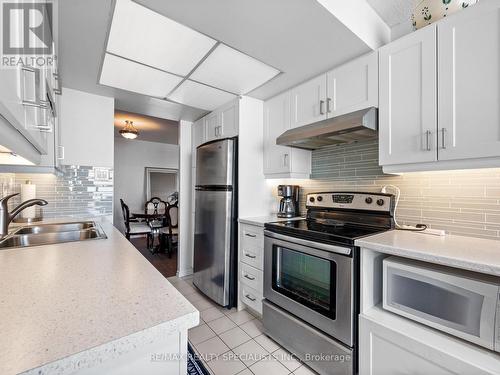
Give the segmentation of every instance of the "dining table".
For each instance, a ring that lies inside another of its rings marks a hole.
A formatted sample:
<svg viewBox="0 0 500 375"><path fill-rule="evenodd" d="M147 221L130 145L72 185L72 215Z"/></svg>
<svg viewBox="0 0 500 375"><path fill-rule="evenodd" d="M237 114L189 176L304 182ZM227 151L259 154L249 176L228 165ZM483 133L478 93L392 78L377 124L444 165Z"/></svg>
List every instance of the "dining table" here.
<svg viewBox="0 0 500 375"><path fill-rule="evenodd" d="M149 224L156 220L162 220L167 217L167 213L146 213L142 212L140 213L131 213L131 219L137 219L146 221ZM153 239L151 245L149 249L153 254L160 251L160 244L154 247L154 242L155 236L158 236L160 227L154 227L150 225L153 235Z"/></svg>

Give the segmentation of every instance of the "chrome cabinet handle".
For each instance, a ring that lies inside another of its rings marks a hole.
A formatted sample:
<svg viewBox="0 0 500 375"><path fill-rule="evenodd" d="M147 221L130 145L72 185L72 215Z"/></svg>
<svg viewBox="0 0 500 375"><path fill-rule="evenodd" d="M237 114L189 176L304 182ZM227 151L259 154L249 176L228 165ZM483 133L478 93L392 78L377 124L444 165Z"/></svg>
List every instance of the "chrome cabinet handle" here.
<svg viewBox="0 0 500 375"><path fill-rule="evenodd" d="M256 301L256 298L255 298L249 294L246 294L245 297L253 302L254 301Z"/></svg>
<svg viewBox="0 0 500 375"><path fill-rule="evenodd" d="M327 98L326 104L327 108L327 113L331 113L332 111L331 112L331 108L330 104L332 100L331 98Z"/></svg>
<svg viewBox="0 0 500 375"><path fill-rule="evenodd" d="M425 134L426 134L426 151L431 151L430 140L431 131L429 130L427 130Z"/></svg>
<svg viewBox="0 0 500 375"><path fill-rule="evenodd" d="M26 88L26 73L32 73L36 75L39 74L39 70L29 67L23 66L21 69L22 74L21 93L21 99L22 97L21 104L27 106L44 109L48 108L47 102L39 99L31 100L27 100L26 97L25 86ZM39 91L38 93L39 87L36 83L36 76L35 78L35 98L39 98Z"/></svg>
<svg viewBox="0 0 500 375"><path fill-rule="evenodd" d="M446 134L446 128L443 127L441 130L442 136L441 141L441 145L442 149L446 149L446 144L445 140Z"/></svg>
<svg viewBox="0 0 500 375"><path fill-rule="evenodd" d="M284 154L283 159L284 167L288 167L288 154Z"/></svg>
<svg viewBox="0 0 500 375"><path fill-rule="evenodd" d="M218 127L215 127L215 135L213 136L218 137Z"/></svg>
<svg viewBox="0 0 500 375"><path fill-rule="evenodd" d="M256 235L248 233L245 233L246 236L254 238L256 237Z"/></svg>
<svg viewBox="0 0 500 375"><path fill-rule="evenodd" d="M61 81L60 77L58 73L53 73L54 79L56 80L57 86L57 87L53 89L53 90L56 95L62 95L62 90Z"/></svg>
<svg viewBox="0 0 500 375"><path fill-rule="evenodd" d="M252 255L248 253L245 253L245 256L252 259L254 259L257 257L254 255Z"/></svg>
<svg viewBox="0 0 500 375"><path fill-rule="evenodd" d="M65 151L64 153L65 149L64 146L58 146L59 152L59 154L57 158L58 160L62 160L64 159Z"/></svg>
<svg viewBox="0 0 500 375"><path fill-rule="evenodd" d="M245 274L244 277L252 281L255 280L255 277L251 277L247 274Z"/></svg>
<svg viewBox="0 0 500 375"><path fill-rule="evenodd" d="M42 109L46 109L48 108L47 105L30 101L28 100L22 100L22 105L27 106L34 107Z"/></svg>
<svg viewBox="0 0 500 375"><path fill-rule="evenodd" d="M324 101L322 100L320 100L320 105L319 109L320 111L320 115L324 115L325 114L323 109Z"/></svg>

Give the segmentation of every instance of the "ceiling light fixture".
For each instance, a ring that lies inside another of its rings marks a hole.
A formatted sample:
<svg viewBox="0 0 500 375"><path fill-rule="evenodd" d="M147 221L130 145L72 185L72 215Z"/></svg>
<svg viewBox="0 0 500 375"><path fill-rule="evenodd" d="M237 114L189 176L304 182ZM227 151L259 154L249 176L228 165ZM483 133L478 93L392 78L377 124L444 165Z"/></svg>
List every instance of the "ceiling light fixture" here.
<svg viewBox="0 0 500 375"><path fill-rule="evenodd" d="M131 121L126 120L125 123L126 123L125 127L121 130L119 132L124 138L129 139L133 139L137 138L138 134L139 134L138 130L134 127L133 122Z"/></svg>

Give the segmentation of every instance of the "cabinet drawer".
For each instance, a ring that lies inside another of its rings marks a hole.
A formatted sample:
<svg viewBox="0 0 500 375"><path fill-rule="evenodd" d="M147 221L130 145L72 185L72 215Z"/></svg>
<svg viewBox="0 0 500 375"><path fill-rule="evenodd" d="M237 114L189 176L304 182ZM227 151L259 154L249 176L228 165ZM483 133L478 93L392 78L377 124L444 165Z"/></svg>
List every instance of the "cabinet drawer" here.
<svg viewBox="0 0 500 375"><path fill-rule="evenodd" d="M244 263L240 263L240 279L241 283L245 285L254 289L262 294L263 292L263 271L259 270Z"/></svg>
<svg viewBox="0 0 500 375"><path fill-rule="evenodd" d="M241 233L240 238L240 243L242 244L242 248L256 248L260 249L264 247L264 241L263 228L261 227L250 225L240 224Z"/></svg>
<svg viewBox="0 0 500 375"><path fill-rule="evenodd" d="M263 298L261 293L254 289L243 284L242 283L240 290L240 298L242 302L260 314L262 314L262 300Z"/></svg>
<svg viewBox="0 0 500 375"><path fill-rule="evenodd" d="M263 269L263 250L262 248L258 249L259 248L246 247L242 246L241 251L241 256L240 258L241 262L261 270Z"/></svg>
<svg viewBox="0 0 500 375"><path fill-rule="evenodd" d="M263 251L264 243L263 228L257 226L241 224L240 227L240 260L244 263L261 270L263 269Z"/></svg>

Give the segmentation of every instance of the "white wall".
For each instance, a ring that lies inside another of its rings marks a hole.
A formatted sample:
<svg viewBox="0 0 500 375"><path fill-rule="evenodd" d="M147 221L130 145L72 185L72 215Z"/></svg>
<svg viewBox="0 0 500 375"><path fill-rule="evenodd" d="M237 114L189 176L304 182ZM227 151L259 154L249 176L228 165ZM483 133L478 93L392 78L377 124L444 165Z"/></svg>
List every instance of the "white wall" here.
<svg viewBox="0 0 500 375"><path fill-rule="evenodd" d="M192 185L192 139L191 135L192 131L192 122L180 121L179 130L179 143L180 149L179 172L179 227L178 275L180 277L192 274L193 270L193 248L191 211Z"/></svg>
<svg viewBox="0 0 500 375"><path fill-rule="evenodd" d="M122 138L115 138L114 159L114 222L116 227L123 231L123 220L119 198L122 198L129 207L132 212L143 212L146 199L146 180L145 167L151 167L177 169L179 168L179 146L175 145L134 140L129 140Z"/></svg>
<svg viewBox="0 0 500 375"><path fill-rule="evenodd" d="M238 218L265 216L270 214L269 206L269 202L272 198L263 172L263 149L264 145L263 136L263 101L244 96L240 99L239 122L238 155Z"/></svg>
<svg viewBox="0 0 500 375"><path fill-rule="evenodd" d="M177 183L177 177L175 173L170 173L150 172L150 181L151 197L157 197L165 201L173 193L178 190Z"/></svg>

